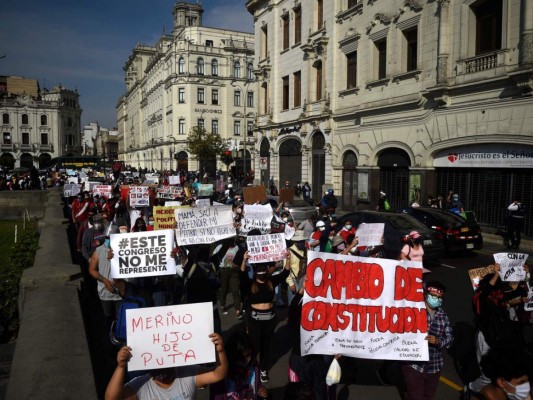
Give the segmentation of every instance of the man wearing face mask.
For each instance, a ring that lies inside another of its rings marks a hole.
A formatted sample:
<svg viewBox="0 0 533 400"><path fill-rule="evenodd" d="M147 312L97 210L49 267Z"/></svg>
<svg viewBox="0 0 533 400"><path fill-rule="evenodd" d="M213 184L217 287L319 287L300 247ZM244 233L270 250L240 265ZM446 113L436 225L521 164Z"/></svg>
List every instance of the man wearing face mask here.
<svg viewBox="0 0 533 400"><path fill-rule="evenodd" d="M302 231L297 231L291 239L292 244L289 248L291 255L289 263L290 263L290 273L286 280L288 287L287 295L288 299L288 304L290 305L295 295L301 287L301 279L304 274L307 263L307 250L305 245L306 237Z"/></svg>
<svg viewBox="0 0 533 400"><path fill-rule="evenodd" d="M356 234L356 230L353 226L351 221L350 220L346 220L344 226L339 232L338 234L343 238L344 242L348 242L348 236Z"/></svg>
<svg viewBox="0 0 533 400"><path fill-rule="evenodd" d="M316 224L315 230L311 235L309 241L309 246L310 250L316 251L320 251L321 238L324 234L326 230L325 222L321 220L319 220Z"/></svg>
<svg viewBox="0 0 533 400"><path fill-rule="evenodd" d="M406 362L402 367L402 372L406 387L405 400L418 400L433 399L436 392L443 364L443 353L446 348L450 347L453 341L453 334L451 325L448 316L441 308L444 294L446 290L445 286L439 281L430 281L425 284L424 293L424 297L427 313L427 319L428 333L426 337L429 349L429 361L415 362Z"/></svg>

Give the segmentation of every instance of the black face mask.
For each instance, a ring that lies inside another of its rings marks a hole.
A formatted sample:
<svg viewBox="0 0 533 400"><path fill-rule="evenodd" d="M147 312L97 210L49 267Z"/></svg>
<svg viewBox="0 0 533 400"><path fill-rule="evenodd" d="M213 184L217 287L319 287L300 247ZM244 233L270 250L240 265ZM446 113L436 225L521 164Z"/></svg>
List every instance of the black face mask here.
<svg viewBox="0 0 533 400"><path fill-rule="evenodd" d="M420 240L422 239L414 239L412 240L413 244L418 245L420 245L422 241Z"/></svg>

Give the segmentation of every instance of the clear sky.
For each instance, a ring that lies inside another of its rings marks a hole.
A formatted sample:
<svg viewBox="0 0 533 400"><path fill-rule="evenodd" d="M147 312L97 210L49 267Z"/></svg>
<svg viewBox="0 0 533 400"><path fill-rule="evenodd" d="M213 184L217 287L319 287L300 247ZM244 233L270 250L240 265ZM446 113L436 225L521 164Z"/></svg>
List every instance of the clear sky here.
<svg viewBox="0 0 533 400"><path fill-rule="evenodd" d="M0 56L6 55L0 61L0 75L14 75L38 80L41 86L50 89L59 84L68 89L78 89L82 110L82 127L90 122L98 122L105 128L116 127L116 114L115 107L118 99L125 91L123 67L136 43L154 45L166 29L167 34L172 31L172 8L177 1L171 0L1 0L0 13ZM200 2L204 8L203 25L252 32L254 20L245 7L245 0L204 0Z"/></svg>

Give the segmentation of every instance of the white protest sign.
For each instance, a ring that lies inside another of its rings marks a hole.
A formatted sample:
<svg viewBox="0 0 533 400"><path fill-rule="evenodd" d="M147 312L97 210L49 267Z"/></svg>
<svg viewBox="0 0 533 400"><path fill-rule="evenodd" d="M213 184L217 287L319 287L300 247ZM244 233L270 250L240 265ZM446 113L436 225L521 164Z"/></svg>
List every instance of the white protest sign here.
<svg viewBox="0 0 533 400"><path fill-rule="evenodd" d="M382 244L382 238L383 238L385 223L369 223L367 224L360 224L357 228L356 234L358 237L358 246L378 246Z"/></svg>
<svg viewBox="0 0 533 400"><path fill-rule="evenodd" d="M286 258L286 243L284 234L280 233L276 234L262 235L247 236L247 245L250 258L248 262L252 263L269 262L282 260Z"/></svg>
<svg viewBox="0 0 533 400"><path fill-rule="evenodd" d="M170 199L172 200L179 196L183 195L183 188L180 186L167 186L163 187L157 188L156 194L157 198Z"/></svg>
<svg viewBox="0 0 533 400"><path fill-rule="evenodd" d="M208 207L212 204L210 204L210 199L206 198L207 199L197 199L195 203L196 205L196 207Z"/></svg>
<svg viewBox="0 0 533 400"><path fill-rule="evenodd" d="M90 181L86 181L85 184L85 190L92 192L95 186L100 185L100 183L98 182Z"/></svg>
<svg viewBox="0 0 533 400"><path fill-rule="evenodd" d="M528 257L528 254L520 253L497 253L493 255L493 256L496 263L500 264L500 276L503 281L514 282L520 281L524 280L526 276L526 272L523 267Z"/></svg>
<svg viewBox="0 0 533 400"><path fill-rule="evenodd" d="M133 207L142 207L149 206L150 201L149 198L148 186L130 186L129 194L130 206Z"/></svg>
<svg viewBox="0 0 533 400"><path fill-rule="evenodd" d="M109 198L111 195L112 190L112 186L110 185L95 185L93 188L93 195L97 195L102 196L106 198Z"/></svg>
<svg viewBox="0 0 533 400"><path fill-rule="evenodd" d="M233 223L233 215L231 207L208 207L180 208L175 210L175 217L177 225L176 234L177 243L180 246L195 244L208 244L222 239L231 237L237 235Z"/></svg>
<svg viewBox="0 0 533 400"><path fill-rule="evenodd" d="M69 177L68 179L68 183L73 184L77 184L78 182L78 177Z"/></svg>
<svg viewBox="0 0 533 400"><path fill-rule="evenodd" d="M225 206L226 204L214 201L213 202L213 206Z"/></svg>
<svg viewBox="0 0 533 400"><path fill-rule="evenodd" d="M527 294L528 299L527 303L524 303L524 310L527 311L533 311L533 287L531 287L528 283L528 296Z"/></svg>
<svg viewBox="0 0 533 400"><path fill-rule="evenodd" d="M64 185L63 189L63 193L64 197L66 197L75 196L79 194L81 190L81 185L77 184L68 183Z"/></svg>
<svg viewBox="0 0 533 400"><path fill-rule="evenodd" d="M244 204L244 216L241 222L240 232L245 236L251 229L259 229L262 234L266 234L270 232L273 213L272 207L268 204L264 205L254 205Z"/></svg>
<svg viewBox="0 0 533 400"><path fill-rule="evenodd" d="M76 176L76 171L71 169L67 169L66 172L67 176Z"/></svg>
<svg viewBox="0 0 533 400"><path fill-rule="evenodd" d="M111 260L111 278L126 278L141 277L176 274L176 265L175 260L170 255L174 247L173 232L171 229L163 230L110 235L110 245L113 250L114 256Z"/></svg>
<svg viewBox="0 0 533 400"><path fill-rule="evenodd" d="M285 237L288 241L289 240L295 235L296 229L295 227L290 225L288 222L285 226L285 232L284 230Z"/></svg>
<svg viewBox="0 0 533 400"><path fill-rule="evenodd" d="M170 185L179 185L180 183L180 177L178 176L170 175L172 176L168 176L168 181Z"/></svg>
<svg viewBox="0 0 533 400"><path fill-rule="evenodd" d="M216 361L215 348L209 335L214 332L213 314L211 302L180 305L131 309L126 311L127 335L127 344L132 350L132 357L128 364L128 371L156 369L208 363Z"/></svg>
<svg viewBox="0 0 533 400"><path fill-rule="evenodd" d="M428 334L427 317L422 282L422 262L401 262L387 259L354 257L330 253L309 251L300 330L302 356L313 354L340 354L356 358L425 361L429 360L428 342L424 339Z"/></svg>
<svg viewBox="0 0 533 400"><path fill-rule="evenodd" d="M166 201L165 204L165 206L181 206L182 204L182 202L180 201Z"/></svg>

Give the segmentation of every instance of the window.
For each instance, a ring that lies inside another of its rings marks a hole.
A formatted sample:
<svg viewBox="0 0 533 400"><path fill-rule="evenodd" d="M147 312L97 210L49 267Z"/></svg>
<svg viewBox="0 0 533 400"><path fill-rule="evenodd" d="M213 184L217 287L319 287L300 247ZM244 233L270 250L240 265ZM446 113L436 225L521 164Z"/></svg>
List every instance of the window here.
<svg viewBox="0 0 533 400"><path fill-rule="evenodd" d="M219 103L219 94L218 89L212 89L212 93L211 91L212 97L211 95L212 100L211 101L213 105L218 105Z"/></svg>
<svg viewBox="0 0 533 400"><path fill-rule="evenodd" d="M317 101L322 99L322 94L323 78L322 63L320 62L315 66L316 86L316 99Z"/></svg>
<svg viewBox="0 0 533 400"><path fill-rule="evenodd" d="M235 120L234 123L234 135L236 136L240 136L241 132L241 121L239 120Z"/></svg>
<svg viewBox="0 0 533 400"><path fill-rule="evenodd" d="M204 62L203 58L198 58L197 63L197 74L200 75L204 75Z"/></svg>
<svg viewBox="0 0 533 400"><path fill-rule="evenodd" d="M296 107L300 107L301 105L301 72L299 71L293 74L293 106Z"/></svg>
<svg viewBox="0 0 533 400"><path fill-rule="evenodd" d="M268 85L265 81L261 86L261 110L263 114L267 114L269 111L269 106L268 89Z"/></svg>
<svg viewBox="0 0 533 400"><path fill-rule="evenodd" d="M212 40L206 40L205 42L205 46L208 47L213 47L213 43L214 44Z"/></svg>
<svg viewBox="0 0 533 400"><path fill-rule="evenodd" d="M302 19L302 13L301 8L299 8L295 10L294 21L294 38L295 44L297 44L301 42Z"/></svg>
<svg viewBox="0 0 533 400"><path fill-rule="evenodd" d="M202 104L204 104L204 88L197 88L197 103Z"/></svg>
<svg viewBox="0 0 533 400"><path fill-rule="evenodd" d="M252 91L248 91L247 94L247 107L254 107L254 92Z"/></svg>
<svg viewBox="0 0 533 400"><path fill-rule="evenodd" d="M483 0L476 3L472 8L473 11L476 18L476 55L498 50L502 48L502 0Z"/></svg>
<svg viewBox="0 0 533 400"><path fill-rule="evenodd" d="M218 76L218 61L215 59L213 59L211 63L211 75L216 76Z"/></svg>
<svg viewBox="0 0 533 400"><path fill-rule="evenodd" d="M282 110L286 110L289 109L289 78L290 77L286 76L282 78Z"/></svg>
<svg viewBox="0 0 533 400"><path fill-rule="evenodd" d="M348 0L348 8L351 8L356 6L358 2L358 0Z"/></svg>
<svg viewBox="0 0 533 400"><path fill-rule="evenodd" d="M317 30L321 30L323 27L323 22L324 24L323 17L323 0L318 0L316 1L317 15Z"/></svg>
<svg viewBox="0 0 533 400"><path fill-rule="evenodd" d="M3 124L9 124L10 122L9 114L8 113L4 113L3 116Z"/></svg>
<svg viewBox="0 0 533 400"><path fill-rule="evenodd" d="M48 145L48 134L46 133L41 133L41 144L44 145Z"/></svg>
<svg viewBox="0 0 533 400"><path fill-rule="evenodd" d="M185 74L185 59L182 57L180 57L178 63L178 73L181 74Z"/></svg>
<svg viewBox="0 0 533 400"><path fill-rule="evenodd" d="M185 103L185 88L179 88L178 91L178 102L181 104Z"/></svg>
<svg viewBox="0 0 533 400"><path fill-rule="evenodd" d="M67 127L72 127L73 125L73 121L71 117L68 117L67 120Z"/></svg>
<svg viewBox="0 0 533 400"><path fill-rule="evenodd" d="M357 51L346 55L347 61L347 81L346 88L349 89L356 88L357 86Z"/></svg>
<svg viewBox="0 0 533 400"><path fill-rule="evenodd" d="M47 124L47 116L45 115L41 115L41 125L46 126Z"/></svg>
<svg viewBox="0 0 533 400"><path fill-rule="evenodd" d="M216 134L220 133L219 132L219 125L218 120L214 119L211 123L211 133Z"/></svg>
<svg viewBox="0 0 533 400"><path fill-rule="evenodd" d="M178 132L180 134L185 134L185 119L179 119Z"/></svg>
<svg viewBox="0 0 533 400"><path fill-rule="evenodd" d="M4 132L3 135L3 144L12 144L11 141L11 134L8 132Z"/></svg>
<svg viewBox="0 0 533 400"><path fill-rule="evenodd" d="M250 80L254 80L255 78L255 76L253 70L253 65L252 63L248 63L247 68L247 79Z"/></svg>
<svg viewBox="0 0 533 400"><path fill-rule="evenodd" d="M205 130L205 122L203 118L199 118L197 121L197 127L203 130L204 128Z"/></svg>
<svg viewBox="0 0 533 400"><path fill-rule="evenodd" d="M383 79L386 77L387 55L387 43L386 38L375 43L377 59L377 65L378 79Z"/></svg>
<svg viewBox="0 0 533 400"><path fill-rule="evenodd" d="M285 50L289 48L289 19L288 15L287 15L282 18L282 26L283 38L282 36L283 44L283 50Z"/></svg>
<svg viewBox="0 0 533 400"><path fill-rule="evenodd" d="M234 93L234 106L240 106L241 104L241 95L240 90L235 90Z"/></svg>
<svg viewBox="0 0 533 400"><path fill-rule="evenodd" d="M268 57L268 25L266 25L261 28L261 59L264 59Z"/></svg>
<svg viewBox="0 0 533 400"><path fill-rule="evenodd" d="M236 78L240 78L241 76L241 65L239 61L235 61L233 67L233 77Z"/></svg>
<svg viewBox="0 0 533 400"><path fill-rule="evenodd" d="M249 136L253 136L253 123L252 121L248 121L247 124L247 135Z"/></svg>
<svg viewBox="0 0 533 400"><path fill-rule="evenodd" d="M406 71L412 71L416 70L418 66L417 63L417 59L418 31L416 27L414 28L403 32L406 44Z"/></svg>
<svg viewBox="0 0 533 400"><path fill-rule="evenodd" d="M29 123L29 118L27 114L22 114L21 119L22 124L24 125L28 125Z"/></svg>
<svg viewBox="0 0 533 400"><path fill-rule="evenodd" d="M22 144L25 145L29 145L30 143L30 137L29 132L22 132Z"/></svg>

